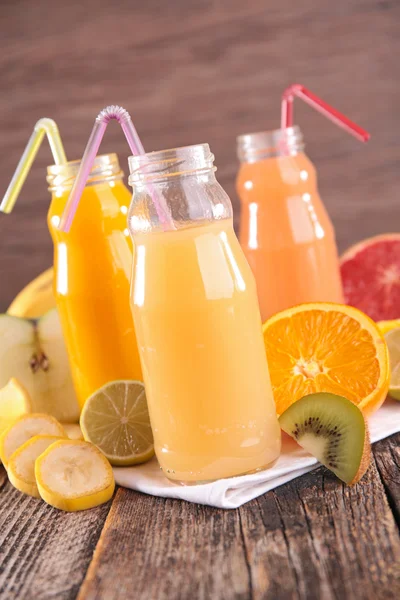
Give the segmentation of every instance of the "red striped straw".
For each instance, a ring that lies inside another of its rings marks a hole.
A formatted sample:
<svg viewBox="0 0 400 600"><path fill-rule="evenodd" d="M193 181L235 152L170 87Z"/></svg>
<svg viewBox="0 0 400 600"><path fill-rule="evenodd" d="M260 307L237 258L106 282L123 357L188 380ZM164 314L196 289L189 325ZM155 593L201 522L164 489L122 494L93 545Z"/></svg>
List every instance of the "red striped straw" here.
<svg viewBox="0 0 400 600"><path fill-rule="evenodd" d="M117 120L123 130L131 151L133 155L144 155L145 151L129 114L123 107L111 105L107 107L100 112L96 119L81 162L80 167L65 208L59 224L59 229L65 232L69 232L77 208L96 156L105 131L110 120ZM166 230L175 228L173 222L163 198L160 195L152 193L152 197L158 217L165 231Z"/></svg>
<svg viewBox="0 0 400 600"><path fill-rule="evenodd" d="M339 127L343 129L360 141L366 142L370 139L370 134L310 91L302 85L298 84L293 84L285 90L282 96L281 115L281 128L285 129L293 126L293 105L295 96L299 98L336 124Z"/></svg>

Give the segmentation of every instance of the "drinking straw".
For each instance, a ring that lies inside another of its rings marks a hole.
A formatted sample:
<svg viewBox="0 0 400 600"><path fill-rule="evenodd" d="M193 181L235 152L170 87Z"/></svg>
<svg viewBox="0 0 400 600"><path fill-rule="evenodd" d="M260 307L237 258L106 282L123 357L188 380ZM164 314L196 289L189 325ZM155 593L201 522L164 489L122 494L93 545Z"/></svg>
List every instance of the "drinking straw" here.
<svg viewBox="0 0 400 600"><path fill-rule="evenodd" d="M117 120L121 126L133 155L144 155L145 151L129 114L124 108L116 105L112 105L103 109L95 119L95 123L85 149L77 176L75 180L63 214L60 221L59 228L61 231L68 232L71 225L95 158L97 154L99 147L108 124L112 120ZM160 221L165 229L169 229L173 228L173 223L163 200L157 194L152 194L152 198Z"/></svg>
<svg viewBox="0 0 400 600"><path fill-rule="evenodd" d="M298 97L329 119L337 125L362 142L366 142L370 138L370 134L349 119L344 115L318 97L302 85L298 84L293 84L285 90L282 96L281 115L281 128L285 129L293 126L293 107L294 97Z"/></svg>
<svg viewBox="0 0 400 600"><path fill-rule="evenodd" d="M67 160L57 125L52 119L46 118L42 118L35 124L33 132L30 138L21 158L3 199L0 205L0 211L7 213L11 212L29 172L45 135L47 136L53 156L56 165L66 164Z"/></svg>

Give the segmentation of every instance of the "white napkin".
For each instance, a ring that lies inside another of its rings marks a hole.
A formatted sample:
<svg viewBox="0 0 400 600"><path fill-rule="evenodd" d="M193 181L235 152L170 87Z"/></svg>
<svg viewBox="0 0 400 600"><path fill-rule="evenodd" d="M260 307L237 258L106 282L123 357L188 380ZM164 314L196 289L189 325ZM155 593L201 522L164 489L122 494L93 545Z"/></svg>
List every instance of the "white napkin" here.
<svg viewBox="0 0 400 600"><path fill-rule="evenodd" d="M114 468L115 480L119 485L148 494L168 498L175 498L206 505L227 509L236 508L253 499L281 485L314 469L319 466L317 460L300 447L288 436L284 435L281 455L271 468L254 474L224 479L206 484L189 486L173 483L164 476L155 458L145 464L133 467ZM369 419L370 434L373 443L400 431L400 402L388 399L380 409Z"/></svg>

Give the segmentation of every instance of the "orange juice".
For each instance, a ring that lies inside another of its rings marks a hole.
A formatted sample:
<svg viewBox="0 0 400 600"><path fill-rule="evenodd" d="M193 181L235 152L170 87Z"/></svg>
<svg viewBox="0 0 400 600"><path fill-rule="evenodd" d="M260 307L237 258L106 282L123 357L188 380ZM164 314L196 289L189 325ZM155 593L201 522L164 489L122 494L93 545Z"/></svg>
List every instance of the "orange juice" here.
<svg viewBox="0 0 400 600"><path fill-rule="evenodd" d="M238 140L241 164L237 180L237 189L241 202L240 243L256 278L261 315L264 321L274 313L301 303L319 301L344 302L338 262L338 256L333 226L318 193L315 168L304 153L300 131L296 128L290 128L289 150L281 151L279 145L281 131L260 133L241 136Z"/></svg>
<svg viewBox="0 0 400 600"><path fill-rule="evenodd" d="M130 215L130 223L135 245L132 303L157 457L164 472L170 479L191 482L208 481L263 469L277 457L280 447L280 431L278 426L263 343L255 282L233 230L230 202L214 177L208 145L147 154L150 167L159 169L161 184L152 177L151 194L162 193L176 221L177 230L162 232L157 224L152 228L145 205L149 200L148 190L131 176L135 189ZM199 149L203 149L191 165L187 155ZM130 165L143 164L145 157L134 157Z"/></svg>
<svg viewBox="0 0 400 600"><path fill-rule="evenodd" d="M130 280L132 265L132 244L127 228L127 214L131 195L122 182L122 173L115 155L97 157L87 186L84 191L72 228L68 234L63 233L57 228L79 166L78 161L59 166L53 166L48 168L48 179L53 196L48 216L48 224L54 242L55 294L69 356L74 383L81 408L89 396L107 382L118 379L142 379L140 363L129 299Z"/></svg>

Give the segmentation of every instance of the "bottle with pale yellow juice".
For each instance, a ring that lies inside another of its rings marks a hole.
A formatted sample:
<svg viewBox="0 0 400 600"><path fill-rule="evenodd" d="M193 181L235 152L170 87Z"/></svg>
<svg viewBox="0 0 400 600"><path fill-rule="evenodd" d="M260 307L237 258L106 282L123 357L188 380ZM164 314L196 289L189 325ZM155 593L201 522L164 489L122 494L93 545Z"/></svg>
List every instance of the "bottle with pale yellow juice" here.
<svg viewBox="0 0 400 600"><path fill-rule="evenodd" d="M255 280L234 232L230 200L215 178L212 155L207 144L203 144L130 157L130 181L134 191L128 222L135 246L131 300L141 359L157 458L167 478L187 483L203 482L263 470L276 459L280 451L280 435L271 388L262 335ZM164 228L154 207L155 199L165 207L170 215L169 227Z"/></svg>
<svg viewBox="0 0 400 600"><path fill-rule="evenodd" d="M61 232L58 225L73 183L80 165L80 160L48 167L47 178L52 197L48 218L48 224L54 243L54 265L55 271L54 290L70 361L75 388L81 407L91 394L104 384L117 379L129 379L142 380L141 368L132 316L129 304L129 293L132 264L132 244L126 224L130 195L122 180L123 176L116 154L97 156L91 171L72 227L68 234Z"/></svg>

